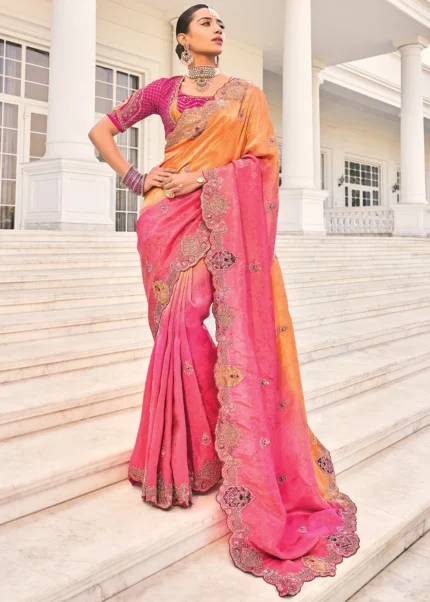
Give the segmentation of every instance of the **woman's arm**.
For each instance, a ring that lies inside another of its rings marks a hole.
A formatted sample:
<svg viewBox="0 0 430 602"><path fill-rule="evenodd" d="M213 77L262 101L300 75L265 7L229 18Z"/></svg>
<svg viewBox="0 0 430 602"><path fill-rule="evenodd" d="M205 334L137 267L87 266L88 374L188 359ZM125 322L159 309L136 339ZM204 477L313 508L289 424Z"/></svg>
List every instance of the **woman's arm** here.
<svg viewBox="0 0 430 602"><path fill-rule="evenodd" d="M103 158L117 174L123 178L131 166L122 154L113 138L120 132L123 132L138 122L153 114L158 113L159 100L163 89L163 84L166 78L161 78L134 92L105 115L95 124L88 134L91 141ZM143 192L147 192L152 186L160 186L165 182L165 178L176 170L155 166L148 174L145 180ZM136 165L133 170L137 172Z"/></svg>

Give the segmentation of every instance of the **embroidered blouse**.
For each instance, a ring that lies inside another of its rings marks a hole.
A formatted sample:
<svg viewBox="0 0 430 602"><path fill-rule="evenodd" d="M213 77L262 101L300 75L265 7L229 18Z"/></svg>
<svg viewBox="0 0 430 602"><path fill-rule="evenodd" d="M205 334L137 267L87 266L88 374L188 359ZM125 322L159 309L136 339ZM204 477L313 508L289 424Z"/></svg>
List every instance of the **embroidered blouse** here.
<svg viewBox="0 0 430 602"><path fill-rule="evenodd" d="M214 96L206 97L193 96L182 93L179 88L184 76L179 75L168 78L161 78L152 82L146 86L135 91L119 104L108 112L106 115L120 132L123 132L138 122L153 114L159 114L163 122L166 136L169 132L173 130L176 124L171 114L170 108L175 99L178 111L182 114L185 109L203 105L209 100L214 99Z"/></svg>

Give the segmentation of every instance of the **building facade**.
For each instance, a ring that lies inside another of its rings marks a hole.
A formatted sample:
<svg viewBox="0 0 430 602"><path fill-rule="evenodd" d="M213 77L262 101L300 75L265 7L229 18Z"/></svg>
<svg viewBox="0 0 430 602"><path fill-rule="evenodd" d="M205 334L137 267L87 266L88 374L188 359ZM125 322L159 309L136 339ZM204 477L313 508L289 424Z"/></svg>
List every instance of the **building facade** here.
<svg viewBox="0 0 430 602"><path fill-rule="evenodd" d="M255 81L264 90L269 103L281 153L279 232L302 234L368 234L430 236L430 48L430 4L424 0L363 0L359 5L349 0L274 0L264 3L264 13L260 2L218 0L213 5L226 23L226 43L221 59L221 72ZM166 0L15 0L0 0L0 170L0 229L24 229L134 231L140 199L123 188L118 177L96 152L87 135L93 124L130 93L156 79L184 72L173 50L177 16L190 5ZM147 171L163 158L164 134L159 116L152 116L116 137L120 151L142 171Z"/></svg>

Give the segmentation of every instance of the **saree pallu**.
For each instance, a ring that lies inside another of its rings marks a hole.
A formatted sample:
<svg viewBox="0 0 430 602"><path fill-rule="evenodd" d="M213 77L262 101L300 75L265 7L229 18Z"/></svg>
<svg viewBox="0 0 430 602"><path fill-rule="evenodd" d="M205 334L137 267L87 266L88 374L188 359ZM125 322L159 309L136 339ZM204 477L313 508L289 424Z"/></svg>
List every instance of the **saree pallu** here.
<svg viewBox="0 0 430 602"><path fill-rule="evenodd" d="M141 423L129 467L129 481L142 483L142 499L162 508L192 505L192 491L207 491L223 478L215 497L228 518L230 554L236 566L275 585L280 595L296 595L307 580L335 574L337 564L357 551L356 506L346 494L339 492L330 453L308 426L293 326L281 270L274 250L278 207L279 158L270 114L263 92L246 80L233 79L220 89L215 100L177 116L176 128L167 136L164 166L203 171L207 181L201 189L169 199L159 188L145 202L136 227L144 286L148 301L148 315L154 343L145 386ZM211 305L216 324L216 346L203 322L209 316Z"/></svg>

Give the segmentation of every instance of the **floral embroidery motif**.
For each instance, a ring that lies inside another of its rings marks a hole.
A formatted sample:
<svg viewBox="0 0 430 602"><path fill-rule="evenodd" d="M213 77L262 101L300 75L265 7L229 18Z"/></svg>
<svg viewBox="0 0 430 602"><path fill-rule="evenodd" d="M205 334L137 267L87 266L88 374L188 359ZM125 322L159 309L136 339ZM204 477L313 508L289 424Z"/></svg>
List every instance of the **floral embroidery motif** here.
<svg viewBox="0 0 430 602"><path fill-rule="evenodd" d="M233 366L228 365L224 365L219 368L215 373L215 377L218 382L222 385L229 387L233 387L239 384L243 380L244 376L238 369Z"/></svg>
<svg viewBox="0 0 430 602"><path fill-rule="evenodd" d="M231 453L241 440L242 436L240 432L237 428L231 421L220 419L217 424L216 431L216 437L219 442L219 447Z"/></svg>
<svg viewBox="0 0 430 602"><path fill-rule="evenodd" d="M244 571L260 575L263 568L263 557L261 553L247 543L239 540L235 540L232 545L232 551L235 564Z"/></svg>
<svg viewBox="0 0 430 602"><path fill-rule="evenodd" d="M302 532L307 532L307 530L306 526L303 525L301 526L297 529L297 531Z"/></svg>
<svg viewBox="0 0 430 602"><path fill-rule="evenodd" d="M270 384L270 381L267 380L263 378L260 381L260 382L262 386L266 386Z"/></svg>
<svg viewBox="0 0 430 602"><path fill-rule="evenodd" d="M213 313L217 323L223 328L228 328L234 320L235 316L234 312L224 303L214 303L213 308Z"/></svg>
<svg viewBox="0 0 430 602"><path fill-rule="evenodd" d="M355 536L347 533L340 533L333 535L328 536L325 538L334 543L341 552L343 556L349 557L354 554L357 549L357 544Z"/></svg>
<svg viewBox="0 0 430 602"><path fill-rule="evenodd" d="M332 474L334 471L334 469L332 461L329 457L325 456L322 456L317 459L317 463L323 472L327 473L328 474Z"/></svg>
<svg viewBox="0 0 430 602"><path fill-rule="evenodd" d="M238 258L235 254L227 250L215 252L212 256L208 261L212 267L216 270L227 270L231 268L236 262Z"/></svg>
<svg viewBox="0 0 430 602"><path fill-rule="evenodd" d="M230 508L238 508L242 509L248 505L254 498L254 496L251 491L247 488L243 486L229 486L223 495L224 503Z"/></svg>
<svg viewBox="0 0 430 602"><path fill-rule="evenodd" d="M311 569L315 572L320 573L330 573L332 570L332 565L328 561L321 557L315 556L304 556L302 559L303 564Z"/></svg>
<svg viewBox="0 0 430 602"><path fill-rule="evenodd" d="M284 400L278 403L278 408L280 409L284 409L287 405L289 401L290 400Z"/></svg>
<svg viewBox="0 0 430 602"><path fill-rule="evenodd" d="M280 327L276 327L278 328L276 330L278 334L283 334L288 329L288 325L284 325Z"/></svg>
<svg viewBox="0 0 430 602"><path fill-rule="evenodd" d="M287 476L285 475L279 475L278 480L279 483L282 483L286 481L287 480Z"/></svg>
<svg viewBox="0 0 430 602"><path fill-rule="evenodd" d="M263 448L269 445L270 444L270 440L268 438L262 437L260 440L260 446Z"/></svg>
<svg viewBox="0 0 430 602"><path fill-rule="evenodd" d="M195 256L199 253L200 247L200 241L198 236L192 235L188 235L190 236L185 236L181 239L180 244L180 248L182 252L185 256Z"/></svg>
<svg viewBox="0 0 430 602"><path fill-rule="evenodd" d="M168 207L164 202L160 202L159 204L160 208L160 211L163 213L167 212L168 208Z"/></svg>
<svg viewBox="0 0 430 602"><path fill-rule="evenodd" d="M210 444L211 440L210 436L205 432L204 432L202 436L202 441L203 445L207 445L206 446Z"/></svg>
<svg viewBox="0 0 430 602"><path fill-rule="evenodd" d="M153 268L153 266L147 259L146 261L146 265L148 272L151 272Z"/></svg>
<svg viewBox="0 0 430 602"><path fill-rule="evenodd" d="M217 483L221 477L221 470L222 464L218 457L214 459L206 460L201 468L196 475L191 474L190 477L193 490L203 492L207 491Z"/></svg>
<svg viewBox="0 0 430 602"><path fill-rule="evenodd" d="M183 370L185 374L189 375L194 372L194 370L190 363L187 361L185 361Z"/></svg>
<svg viewBox="0 0 430 602"><path fill-rule="evenodd" d="M249 271L254 272L263 270L262 269L262 267L258 264L250 263L248 266Z"/></svg>
<svg viewBox="0 0 430 602"><path fill-rule="evenodd" d="M169 298L169 286L164 282L160 280L156 280L158 281L153 282L152 287L154 293L157 299L160 303L166 303Z"/></svg>
<svg viewBox="0 0 430 602"><path fill-rule="evenodd" d="M265 205L265 209L268 213L269 212L273 210L277 207L277 203L271 202L272 203L268 203Z"/></svg>

